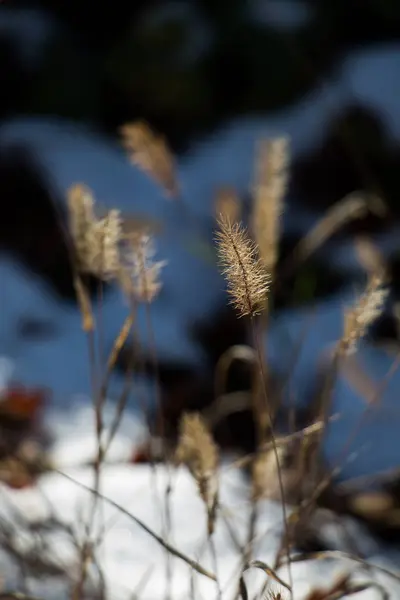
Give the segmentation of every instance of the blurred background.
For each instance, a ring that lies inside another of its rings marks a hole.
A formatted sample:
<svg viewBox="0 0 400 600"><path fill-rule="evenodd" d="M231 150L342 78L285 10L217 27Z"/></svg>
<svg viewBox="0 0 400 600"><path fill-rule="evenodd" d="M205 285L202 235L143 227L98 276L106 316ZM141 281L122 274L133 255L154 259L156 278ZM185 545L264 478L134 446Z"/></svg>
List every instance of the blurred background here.
<svg viewBox="0 0 400 600"><path fill-rule="evenodd" d="M229 346L247 341L245 326L227 309L224 287L216 266L213 239L216 192L234 188L246 208L250 204L257 140L287 134L291 143L290 180L282 223L280 254L282 261L311 226L336 202L357 190L380 198L373 210L335 236L290 277L274 299L268 348L273 373L287 367L288 347L308 307L320 309L319 337L307 344L296 390L300 406L308 403L323 350L338 337L344 300L364 285L365 273L354 250L354 240L366 235L382 251L392 276L391 308L396 303L398 262L400 153L400 4L395 0L138 0L131 2L98 3L2 0L0 11L0 191L2 206L0 225L0 341L5 390L10 381L30 389L43 388L65 408L73 394L88 393L87 351L82 334L63 229L66 191L73 183L87 183L102 207L117 207L129 218L155 221L165 232L158 242L158 259L167 261L163 289L152 310L163 398L175 419L183 407L205 406L212 396L212 379L216 361ZM161 189L127 161L119 141L119 126L142 118L167 140L174 153L182 189L182 203L165 199ZM110 345L123 321L125 305L116 291L107 290L104 305L104 340ZM390 308L375 328L372 340L397 341L396 320ZM147 362L150 353L145 315L137 324ZM224 439L245 437L241 418L220 436ZM382 463L398 464L397 450L389 443ZM151 395L153 369L145 364L142 384ZM345 384L339 397L360 396L360 390ZM231 382L232 389L243 384L243 373ZM389 360L379 364L379 376L384 373ZM379 361L369 356L369 373Z"/></svg>

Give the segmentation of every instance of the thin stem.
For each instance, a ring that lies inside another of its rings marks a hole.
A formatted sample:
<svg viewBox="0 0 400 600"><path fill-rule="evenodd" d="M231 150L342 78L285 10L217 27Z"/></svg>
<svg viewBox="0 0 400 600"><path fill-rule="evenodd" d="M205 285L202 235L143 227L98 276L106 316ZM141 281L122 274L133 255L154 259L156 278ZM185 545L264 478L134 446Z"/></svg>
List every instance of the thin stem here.
<svg viewBox="0 0 400 600"><path fill-rule="evenodd" d="M82 483L65 473L57 469L52 470L71 482L94 495L114 508L134 522L143 530L147 532L150 536L175 557L180 559L186 563L197 572L216 582L216 576L204 568L198 563L190 558L168 543L161 537L149 528L146 524L123 507L98 491Z"/></svg>
<svg viewBox="0 0 400 600"><path fill-rule="evenodd" d="M263 359L262 345L259 334L254 322L254 318L251 318L251 323L255 349L257 353L259 365L261 380L264 383L261 387L261 391L263 392L265 404L265 415L267 416L273 450L277 467L277 473L282 505L282 513L284 525L284 531L285 545L288 564L288 573L290 589L290 598L293 600L293 580L291 568L290 553L290 545L289 530L286 506L284 485L283 484L282 472L279 460L278 448L273 429L273 420L269 408L269 401L265 383L265 373Z"/></svg>

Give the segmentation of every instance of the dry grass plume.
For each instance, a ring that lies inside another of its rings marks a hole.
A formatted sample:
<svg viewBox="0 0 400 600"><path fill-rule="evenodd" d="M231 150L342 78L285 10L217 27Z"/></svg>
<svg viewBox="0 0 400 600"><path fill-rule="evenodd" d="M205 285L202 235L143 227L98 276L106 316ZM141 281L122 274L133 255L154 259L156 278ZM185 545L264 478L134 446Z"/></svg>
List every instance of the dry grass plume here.
<svg viewBox="0 0 400 600"><path fill-rule="evenodd" d="M248 315L253 316L260 313L264 307L270 283L270 276L266 271L259 257L257 247L241 224L232 222L221 214L218 219L219 230L216 235L218 256L222 271L227 281L231 302L238 311L240 316Z"/></svg>
<svg viewBox="0 0 400 600"><path fill-rule="evenodd" d="M176 452L176 460L180 463L185 464L198 485L200 495L207 509L208 519L208 529L210 534L213 531L218 491L218 470L219 456L218 449L208 428L204 420L199 413L187 413L183 415L180 426L180 434L178 446Z"/></svg>
<svg viewBox="0 0 400 600"><path fill-rule="evenodd" d="M80 272L93 274L103 280L110 280L115 278L120 268L120 260L119 245L122 235L122 221L118 210L111 210L101 219L96 217L94 209L94 198L89 189L85 186L79 184L72 186L68 192L69 223L70 231L74 245L77 267Z"/></svg>
<svg viewBox="0 0 400 600"><path fill-rule="evenodd" d="M167 195L174 197L179 194L179 187L176 175L176 170L174 158L164 138L154 133L151 129L148 124L141 121L126 124L119 129L122 137L122 142L132 163L139 167L158 183L166 191Z"/></svg>
<svg viewBox="0 0 400 600"><path fill-rule="evenodd" d="M154 238L145 232L139 232L130 235L125 241L124 245L123 260L123 269L121 270L120 279L121 286L128 295L132 295L138 302L151 303L159 293L162 287L161 277L160 276L162 268L167 264L167 261L154 261L156 252Z"/></svg>
<svg viewBox="0 0 400 600"><path fill-rule="evenodd" d="M261 141L257 157L254 192L254 204L252 218L252 227L254 236L259 249L260 259L269 273L273 274L278 258L278 251L280 232L280 220L283 209L283 202L287 187L289 150L288 152L288 138L281 137L274 139Z"/></svg>
<svg viewBox="0 0 400 600"><path fill-rule="evenodd" d="M355 352L358 343L365 335L370 325L381 315L385 301L388 295L388 289L383 288L384 282L384 277L380 274L375 274L370 277L365 291L355 303L353 306L345 310L344 317L344 330L343 335L340 341L340 351L344 354L350 354Z"/></svg>

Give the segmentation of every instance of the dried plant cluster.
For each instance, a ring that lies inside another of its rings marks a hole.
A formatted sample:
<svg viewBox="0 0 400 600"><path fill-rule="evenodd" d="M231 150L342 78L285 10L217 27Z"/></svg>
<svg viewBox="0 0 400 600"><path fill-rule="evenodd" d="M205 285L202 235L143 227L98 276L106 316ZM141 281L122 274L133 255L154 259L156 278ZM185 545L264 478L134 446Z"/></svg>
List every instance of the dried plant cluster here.
<svg viewBox="0 0 400 600"><path fill-rule="evenodd" d="M95 213L95 204L93 196L89 189L79 184L72 187L68 193L68 199L70 230L73 242L77 270L83 273L90 273L105 281L118 280L124 291L142 302L151 302L157 295L161 288L160 271L166 265L166 261L154 261L155 253L154 241L146 230L138 231L128 234L123 233L123 220L119 210L110 210L103 218L98 218Z"/></svg>
<svg viewBox="0 0 400 600"><path fill-rule="evenodd" d="M263 592L267 600L293 600L292 561L310 559L292 555L297 533L306 530L304 523L311 513L324 480L318 482L308 499L310 485L306 485L304 463L310 454L309 434L322 434L327 421L321 421L285 437L275 437L273 418L268 410L268 440L259 441L254 455L244 458L251 467L252 486L249 495L252 505L246 548L237 539L235 543L243 555L243 564L238 573L239 586L238 599L247 600L248 596L243 574L249 568L259 568L280 587ZM280 223L288 181L289 146L286 137L262 141L257 154L252 212L249 232L241 221L245 212L234 189L221 188L216 199L217 226L216 241L219 263L226 279L230 300L241 317L250 317L251 328L257 332L255 316L265 310L271 287L283 276L278 268ZM162 286L162 270L167 261L155 261L155 246L151 231L155 228L142 223L132 231L118 209L98 216L93 195L85 185L77 184L68 191L69 225L73 246L76 291L83 316L83 328L92 334L95 326L83 275L92 274L104 281L118 283L127 295L140 302L150 303L158 295ZM194 479L206 510L208 542L212 548L215 525L224 508L218 505L220 455L209 425L213 420L206 410L203 417L201 413L185 413L182 418L175 455L176 463L185 465ZM353 352L371 324L381 313L388 293L383 262L374 250L364 242L362 252L369 278L365 292L344 314L344 332L337 345L339 356ZM179 189L173 158L164 139L153 133L144 122L127 124L121 129L122 141L130 160L160 184L168 195L178 197ZM273 567L252 558L252 545L256 536L257 508L262 498L280 498L284 525L282 544ZM270 409L274 401L267 386L263 342L267 321L261 323L261 337L254 336L254 348L245 345L239 360L250 361L256 372L257 388L244 392L256 422L264 421L266 407ZM346 198L320 222L298 247L298 258L305 259L346 221L365 214L366 204L361 198ZM119 402L108 444L102 446L102 398L96 399L95 411L99 448L95 469L97 477L93 498L102 497L99 490L100 466L119 424L127 400L123 394ZM360 591L368 586L356 586L346 574L327 587L310 591L306 600L335 600ZM132 519L159 543L168 553L186 562L194 571L217 582L217 555L214 574L169 544L169 530L161 536L153 532L132 514ZM133 309L121 329L105 367L107 375L111 372L121 349L135 325L136 313ZM74 600L81 600L90 561L83 547L81 573L73 595ZM220 400L232 401L231 410L236 410L232 394L227 393L224 376L217 372L216 381L224 380L216 389L215 407ZM288 568L288 583L277 574L286 561ZM285 507L289 500L296 509L288 520ZM169 523L169 497L166 493L165 523ZM264 404L251 401L255 395L264 399ZM98 387L105 393L103 379ZM226 360L218 363L222 372ZM167 580L172 575L167 564Z"/></svg>
<svg viewBox="0 0 400 600"><path fill-rule="evenodd" d="M132 233L128 239L128 251L125 252L124 261L126 269L130 276L128 281L131 282L131 287L134 294L139 301L150 302L157 296L160 291L162 286L161 279L161 271L168 261L154 261L156 252L154 240L148 233Z"/></svg>
<svg viewBox="0 0 400 600"><path fill-rule="evenodd" d="M279 224L287 182L287 167L288 157L286 140L280 139L264 143L261 147L257 168L252 221L253 241L239 220L234 206L220 212L218 220L219 230L216 237L220 263L227 282L229 295L240 316L254 316L264 309L271 282L277 275L275 271L278 260ZM296 529L310 515L315 502L322 490L324 478L319 467L319 455L311 450L316 443L305 443L301 448L300 454L315 462L316 479L312 489L299 480L306 475L298 459L296 468L286 469L283 449L278 447L270 429L273 451L265 453L260 445L252 462L252 500L255 507L259 499L279 493L283 506L287 500L286 494L287 490L298 492L297 497L302 498L301 490L309 490L309 501L302 500L292 522L297 524L294 529L289 529L284 512L286 529L280 556L286 553L290 579L291 547ZM388 292L384 285L386 278L386 270L380 256L369 249L367 266L369 278L365 292L352 307L344 311L344 332L337 344L338 351L324 389L330 395L333 390L333 379L336 375L336 362L339 356L355 352L358 343L365 335L369 326L381 315ZM304 260L333 234L342 224L365 215L368 207L364 199L352 194L330 212L299 245L298 258ZM306 600L341 598L350 593L355 593L369 587L352 585L347 575L335 583L331 588L311 591ZM256 509L254 508L249 525L250 545L255 534ZM263 408L260 403L255 412L256 423L263 420ZM260 374L265 372L262 365L263 351L259 348L257 353L260 364ZM283 593L272 593L271 598L283 598ZM329 408L329 400L321 397L321 401ZM328 421L328 416L322 423L322 433ZM288 587L292 590L292 580Z"/></svg>
<svg viewBox="0 0 400 600"><path fill-rule="evenodd" d="M103 219L96 218L94 210L94 199L92 194L86 186L76 185L69 190L68 201L70 220L70 230L74 243L78 269L83 272L91 273L102 279L107 280L114 278L119 271L120 265L118 248L121 237L121 221L119 212L115 210L110 211Z"/></svg>

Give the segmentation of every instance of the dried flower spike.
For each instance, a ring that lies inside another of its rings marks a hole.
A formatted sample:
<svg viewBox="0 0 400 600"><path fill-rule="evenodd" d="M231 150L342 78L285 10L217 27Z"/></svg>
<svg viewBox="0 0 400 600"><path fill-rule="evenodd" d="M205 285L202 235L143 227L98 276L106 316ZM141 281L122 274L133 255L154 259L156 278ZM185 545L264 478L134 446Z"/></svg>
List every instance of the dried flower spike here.
<svg viewBox="0 0 400 600"><path fill-rule="evenodd" d="M383 287L384 280L381 275L375 273L370 279L364 293L355 304L354 306L346 310L344 316L344 333L340 343L340 348L343 353L350 354L355 351L358 341L365 336L368 328L382 313L383 307L389 291Z"/></svg>
<svg viewBox="0 0 400 600"><path fill-rule="evenodd" d="M258 500L262 498L271 498L275 500L280 498L280 494L277 471L278 467L277 462L277 458L282 469L287 453L287 447L279 446L276 455L273 450L265 451L260 451L256 456L252 464L252 494L254 499ZM286 493L285 498L287 502Z"/></svg>
<svg viewBox="0 0 400 600"><path fill-rule="evenodd" d="M266 595L265 600L287 600L288 597L287 592L280 589L276 589L272 588L272 589L268 590Z"/></svg>
<svg viewBox="0 0 400 600"><path fill-rule="evenodd" d="M270 278L259 258L256 244L251 240L246 231L239 223L233 223L220 214L218 222L220 228L216 235L218 256L223 272L228 284L228 290L231 296L231 301L238 310L241 316L259 314L265 305L266 295L269 288Z"/></svg>
<svg viewBox="0 0 400 600"><path fill-rule="evenodd" d="M204 420L199 413L187 413L183 415L180 426L180 434L179 443L176 452L176 458L178 462L186 465L197 483L200 495L206 505L209 517L209 532L212 532L215 508L218 490L218 481L217 477L218 467L218 449L208 429Z"/></svg>
<svg viewBox="0 0 400 600"><path fill-rule="evenodd" d="M115 277L118 272L120 267L119 244L122 235L121 226L121 219L117 210L110 210L108 214L102 219L94 222L88 230L88 253L86 259L88 271L105 280L109 280Z"/></svg>
<svg viewBox="0 0 400 600"><path fill-rule="evenodd" d="M121 283L126 292L133 294L138 301L151 303L159 292L162 286L160 279L160 274L161 270L167 263L167 261L158 261L154 262L155 250L153 238L149 234L141 232L130 235L126 240L127 246L123 256L124 260L124 265L121 274Z"/></svg>
<svg viewBox="0 0 400 600"><path fill-rule="evenodd" d="M74 243L74 247L77 257L80 262L85 263L85 257L87 256L88 248L87 232L95 220L94 209L94 199L90 189L81 184L76 184L71 186L67 193L67 199L69 214L69 229Z"/></svg>
<svg viewBox="0 0 400 600"><path fill-rule="evenodd" d="M97 219L94 212L94 199L89 189L82 185L75 185L68 191L68 201L70 229L74 244L79 271L93 274L105 280L113 279L120 269L119 244L122 234L122 224L119 211L111 210L101 219Z"/></svg>
<svg viewBox="0 0 400 600"><path fill-rule="evenodd" d="M274 270L278 257L278 248L280 232L280 218L283 211L283 201L287 186L288 172L288 161L289 155L287 138L282 137L274 139L261 141L256 166L254 198L254 206L252 218L252 227L256 242L259 248L261 261L270 273Z"/></svg>
<svg viewBox="0 0 400 600"><path fill-rule="evenodd" d="M155 134L145 122L139 121L124 125L120 130L122 137L122 142L132 163L136 165L148 174L163 187L169 196L177 196L179 192L179 186L176 177L176 171L173 156L165 141L162 137Z"/></svg>

